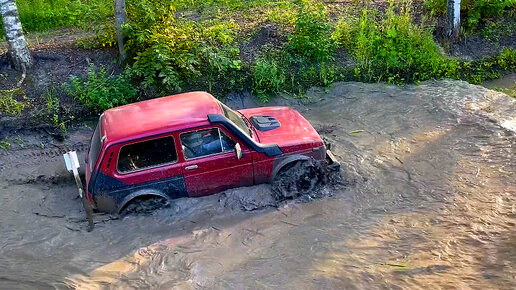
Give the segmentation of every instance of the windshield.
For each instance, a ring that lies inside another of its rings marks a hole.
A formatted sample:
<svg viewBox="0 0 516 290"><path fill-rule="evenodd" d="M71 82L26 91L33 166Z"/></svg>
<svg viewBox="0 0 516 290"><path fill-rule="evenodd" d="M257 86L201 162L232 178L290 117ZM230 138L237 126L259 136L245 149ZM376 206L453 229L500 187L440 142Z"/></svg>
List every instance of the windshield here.
<svg viewBox="0 0 516 290"><path fill-rule="evenodd" d="M247 122L248 121L243 118L245 118L222 103L219 102L220 105L224 113L225 117L226 117L230 120L237 126L245 133L249 136L252 137L252 130Z"/></svg>
<svg viewBox="0 0 516 290"><path fill-rule="evenodd" d="M100 120L92 136L91 141L89 152L89 161L90 171L93 171L93 167L96 163L100 152L101 147L100 128Z"/></svg>

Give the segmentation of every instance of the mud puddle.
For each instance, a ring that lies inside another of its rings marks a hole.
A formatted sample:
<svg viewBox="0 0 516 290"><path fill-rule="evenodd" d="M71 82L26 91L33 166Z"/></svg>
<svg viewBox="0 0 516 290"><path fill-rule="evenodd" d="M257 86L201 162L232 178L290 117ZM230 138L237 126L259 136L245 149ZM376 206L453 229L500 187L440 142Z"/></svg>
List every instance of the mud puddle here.
<svg viewBox="0 0 516 290"><path fill-rule="evenodd" d="M73 183L66 178L60 155L52 151L73 148L84 153L90 130L77 129L67 141L40 149L36 136L32 143L0 154L0 229L0 288L88 288L92 289L145 287L169 289L212 288L300 288L304 289L339 288L516 288L516 235L512 232L516 221L516 102L502 94L462 82L443 81L400 87L379 84L337 83L327 92L315 89L308 92L309 100L279 99L275 102L294 105L333 145L332 150L342 164L346 185L327 187L325 197L308 202L288 201L275 208L269 185L234 189L218 195L195 199L181 199L148 215L129 215L123 217L95 214L96 228L91 234L85 231L86 223ZM238 100L229 100L244 106L254 105Z"/></svg>

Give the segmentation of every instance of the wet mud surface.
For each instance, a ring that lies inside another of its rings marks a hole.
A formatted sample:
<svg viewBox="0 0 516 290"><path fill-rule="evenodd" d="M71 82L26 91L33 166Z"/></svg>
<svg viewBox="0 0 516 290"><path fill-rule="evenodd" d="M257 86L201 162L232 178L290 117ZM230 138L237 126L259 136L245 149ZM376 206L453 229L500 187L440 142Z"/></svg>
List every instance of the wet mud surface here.
<svg viewBox="0 0 516 290"><path fill-rule="evenodd" d="M76 129L66 141L58 143L37 135L22 136L25 144L0 152L0 289L51 288L73 288L88 289L148 287L164 289L231 288L280 288L295 289L460 288L513 289L516 285L516 102L503 94L463 82L443 81L400 87L379 84L337 83L328 91L312 89L305 100L279 99L274 102L295 106L332 145L332 150L342 165L342 178L317 189L324 191L323 198L297 198L277 203L269 184L235 189L209 197L176 200L167 207L145 215L116 216L97 213L94 217L96 224L94 231L89 233L74 183L64 168L61 154L69 148L84 154L92 130L87 128ZM235 107L252 106L252 101L235 96L226 102Z"/></svg>

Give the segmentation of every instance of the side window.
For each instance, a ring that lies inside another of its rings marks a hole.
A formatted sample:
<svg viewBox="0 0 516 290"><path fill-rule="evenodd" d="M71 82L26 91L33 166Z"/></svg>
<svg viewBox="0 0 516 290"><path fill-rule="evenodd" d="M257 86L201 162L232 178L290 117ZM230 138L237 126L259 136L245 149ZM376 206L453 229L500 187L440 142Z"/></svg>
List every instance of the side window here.
<svg viewBox="0 0 516 290"><path fill-rule="evenodd" d="M173 137L169 136L168 137L160 138L141 142L123 146L120 151L117 168L119 172L124 173L143 169L174 162L177 161L177 153L176 151Z"/></svg>
<svg viewBox="0 0 516 290"><path fill-rule="evenodd" d="M183 150L186 159L190 159L225 152L234 150L235 145L236 143L224 133L224 132L217 128L210 129L207 129L181 134L180 137Z"/></svg>
<svg viewBox="0 0 516 290"><path fill-rule="evenodd" d="M223 149L224 152L231 151L233 151L235 147L236 143L235 141L228 136L227 136L225 132L219 129L220 134L222 143Z"/></svg>

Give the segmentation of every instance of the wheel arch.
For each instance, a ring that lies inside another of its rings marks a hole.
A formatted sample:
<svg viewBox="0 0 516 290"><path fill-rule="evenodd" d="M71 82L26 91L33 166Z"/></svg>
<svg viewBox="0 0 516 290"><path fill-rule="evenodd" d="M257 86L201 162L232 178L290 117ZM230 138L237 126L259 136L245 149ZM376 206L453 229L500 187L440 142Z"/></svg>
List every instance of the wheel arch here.
<svg viewBox="0 0 516 290"><path fill-rule="evenodd" d="M126 196L122 202L120 204L116 212L119 213L129 204L136 199L140 197L147 196L152 196L164 198L170 201L171 199L170 197L160 191L152 189L144 189L132 193Z"/></svg>
<svg viewBox="0 0 516 290"><path fill-rule="evenodd" d="M304 155L298 154L290 156L289 156L282 160L276 165L275 165L271 176L271 180L272 182L280 171L288 165L298 161L306 161L310 159L310 157Z"/></svg>

